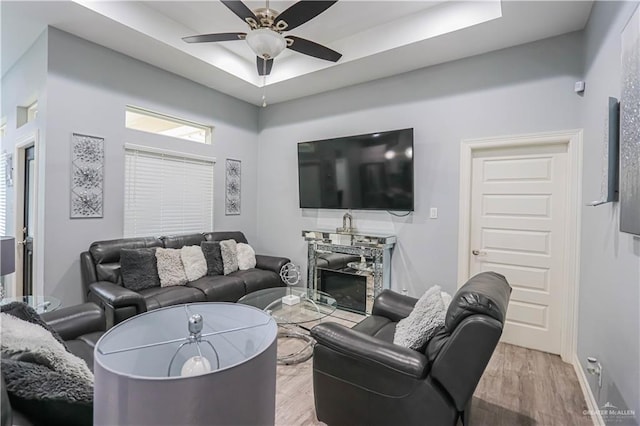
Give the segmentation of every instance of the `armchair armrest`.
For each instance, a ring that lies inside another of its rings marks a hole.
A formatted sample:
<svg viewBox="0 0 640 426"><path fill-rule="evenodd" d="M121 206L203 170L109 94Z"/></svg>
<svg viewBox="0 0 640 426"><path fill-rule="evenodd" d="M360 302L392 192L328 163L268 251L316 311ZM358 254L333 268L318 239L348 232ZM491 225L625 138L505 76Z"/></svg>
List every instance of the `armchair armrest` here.
<svg viewBox="0 0 640 426"><path fill-rule="evenodd" d="M425 355L417 351L387 342L335 323L321 323L311 329L311 336L316 340L318 344L326 346L334 351L347 356L352 359L359 359L383 366L400 374L416 379L424 378L429 370L429 363Z"/></svg>
<svg viewBox="0 0 640 426"><path fill-rule="evenodd" d="M71 340L88 333L106 330L106 320L104 311L97 305L93 303L85 303L83 304L61 308L54 311L48 312L41 314L41 318L58 333L63 340Z"/></svg>
<svg viewBox="0 0 640 426"><path fill-rule="evenodd" d="M372 310L372 315L382 316L387 318L392 321L397 322L409 315L417 302L417 299L394 292L390 290L385 290L377 296L374 302Z"/></svg>
<svg viewBox="0 0 640 426"><path fill-rule="evenodd" d="M107 281L98 281L89 285L89 290L103 303L113 309L135 306L136 314L146 312L146 303L144 299L140 294L128 289Z"/></svg>
<svg viewBox="0 0 640 426"><path fill-rule="evenodd" d="M287 263L291 261L287 258L273 256L261 255L256 255L256 268L266 270L270 270L279 275L281 268Z"/></svg>

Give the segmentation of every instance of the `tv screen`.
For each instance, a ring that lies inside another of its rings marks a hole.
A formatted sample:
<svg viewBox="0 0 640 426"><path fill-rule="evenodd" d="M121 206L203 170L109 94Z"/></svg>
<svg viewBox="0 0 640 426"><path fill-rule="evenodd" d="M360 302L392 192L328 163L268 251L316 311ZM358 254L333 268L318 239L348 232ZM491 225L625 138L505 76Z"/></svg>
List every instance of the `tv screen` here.
<svg viewBox="0 0 640 426"><path fill-rule="evenodd" d="M414 211L413 172L413 129L397 130L308 142L298 143L299 201L302 208L395 210Z"/></svg>

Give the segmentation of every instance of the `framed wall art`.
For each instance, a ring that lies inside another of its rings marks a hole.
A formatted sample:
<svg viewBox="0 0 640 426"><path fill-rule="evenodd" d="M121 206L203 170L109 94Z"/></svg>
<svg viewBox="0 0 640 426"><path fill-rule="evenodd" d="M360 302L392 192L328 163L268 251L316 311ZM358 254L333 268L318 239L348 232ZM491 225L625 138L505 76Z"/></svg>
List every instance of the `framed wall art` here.
<svg viewBox="0 0 640 426"><path fill-rule="evenodd" d="M623 30L622 35L622 81L620 109L620 223L620 231L640 235L640 117L638 113L640 109L640 7L638 7Z"/></svg>
<svg viewBox="0 0 640 426"><path fill-rule="evenodd" d="M225 215L241 215L241 160L227 159L225 166Z"/></svg>
<svg viewBox="0 0 640 426"><path fill-rule="evenodd" d="M104 138L73 133L71 151L71 210L70 215L71 219L84 218L103 218L104 180Z"/></svg>

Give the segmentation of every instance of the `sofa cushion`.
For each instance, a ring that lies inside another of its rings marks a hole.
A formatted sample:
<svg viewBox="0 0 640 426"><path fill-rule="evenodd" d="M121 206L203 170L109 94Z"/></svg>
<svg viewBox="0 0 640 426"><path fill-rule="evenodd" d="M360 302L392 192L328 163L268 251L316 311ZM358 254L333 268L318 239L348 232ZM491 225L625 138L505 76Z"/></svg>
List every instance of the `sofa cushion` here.
<svg viewBox="0 0 640 426"><path fill-rule="evenodd" d="M120 251L124 248L131 249L140 248L163 247L163 242L161 239L154 237L140 237L136 238L116 239L114 240L98 241L91 244L89 251L93 259L96 264L117 263L120 261Z"/></svg>
<svg viewBox="0 0 640 426"><path fill-rule="evenodd" d="M144 298L147 306L147 310L151 310L172 305L194 302L205 302L206 300L205 294L197 288L185 286L173 286L169 287L152 288L143 290L139 292Z"/></svg>
<svg viewBox="0 0 640 426"><path fill-rule="evenodd" d="M505 319L503 314L506 312L511 290L504 276L495 272L484 272L476 275L469 279L457 292L453 298L446 314L445 327L450 334L460 322L467 317L474 314L481 314L489 316L503 323Z"/></svg>
<svg viewBox="0 0 640 426"><path fill-rule="evenodd" d="M253 268L248 270L234 272L232 276L241 278L245 282L246 293L248 294L261 289L284 286L279 275L271 271L262 270Z"/></svg>
<svg viewBox="0 0 640 426"><path fill-rule="evenodd" d="M96 264L96 276L99 281L108 281L122 286L121 266L119 262L110 263Z"/></svg>
<svg viewBox="0 0 640 426"><path fill-rule="evenodd" d="M237 248L237 244L235 240L224 240L220 241L220 245L223 262L224 271L224 275L227 275L238 270Z"/></svg>
<svg viewBox="0 0 640 426"><path fill-rule="evenodd" d="M238 270L247 270L256 267L256 258L254 249L250 245L243 243L237 243L237 248Z"/></svg>
<svg viewBox="0 0 640 426"><path fill-rule="evenodd" d="M232 239L240 243L248 243L247 239L242 232L236 231L219 231L215 232L204 233L204 236L207 241L220 241L225 240Z"/></svg>
<svg viewBox="0 0 640 426"><path fill-rule="evenodd" d="M196 233L192 234L188 234L167 236L161 237L164 244L164 248L174 248L179 249L185 246L199 246L201 242L205 240L204 234L200 233Z"/></svg>
<svg viewBox="0 0 640 426"><path fill-rule="evenodd" d="M371 315L351 328L352 329L363 333L386 341L392 343L395 330L396 323L385 317L376 315Z"/></svg>
<svg viewBox="0 0 640 426"><path fill-rule="evenodd" d="M211 276L216 275L223 275L224 269L220 245L219 241L205 241L201 243L201 248L207 263L207 275Z"/></svg>
<svg viewBox="0 0 640 426"><path fill-rule="evenodd" d="M161 287L178 286L186 284L188 280L185 273L180 254L180 250L176 249L170 249L158 248L155 253L157 261L157 266Z"/></svg>
<svg viewBox="0 0 640 426"><path fill-rule="evenodd" d="M160 281L158 273L156 257L155 254L156 248L140 248L136 249L121 249L121 270L123 286L131 290L136 291L147 288L160 287Z"/></svg>
<svg viewBox="0 0 640 426"><path fill-rule="evenodd" d="M180 249L180 253L186 276L188 281L194 281L206 275L207 273L207 263L200 245L194 245L192 246L184 246Z"/></svg>
<svg viewBox="0 0 640 426"><path fill-rule="evenodd" d="M201 290L206 296L206 300L210 302L235 302L245 295L245 285L243 279L237 276L237 272L232 274L224 276L225 275L207 276L203 277L195 281L187 283L186 287L192 287Z"/></svg>
<svg viewBox="0 0 640 426"><path fill-rule="evenodd" d="M423 351L427 343L444 323L445 319L446 310L442 296L441 288L438 286L433 286L427 290L421 298L416 303L409 316L397 322L393 343L416 350Z"/></svg>

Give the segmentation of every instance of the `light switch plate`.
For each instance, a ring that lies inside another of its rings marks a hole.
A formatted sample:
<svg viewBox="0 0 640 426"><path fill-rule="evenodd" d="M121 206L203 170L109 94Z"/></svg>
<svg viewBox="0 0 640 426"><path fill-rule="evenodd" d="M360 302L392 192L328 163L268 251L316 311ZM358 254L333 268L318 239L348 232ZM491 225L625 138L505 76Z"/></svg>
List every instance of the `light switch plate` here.
<svg viewBox="0 0 640 426"><path fill-rule="evenodd" d="M433 207L431 208L430 209L430 219L436 219L438 216L437 208Z"/></svg>

